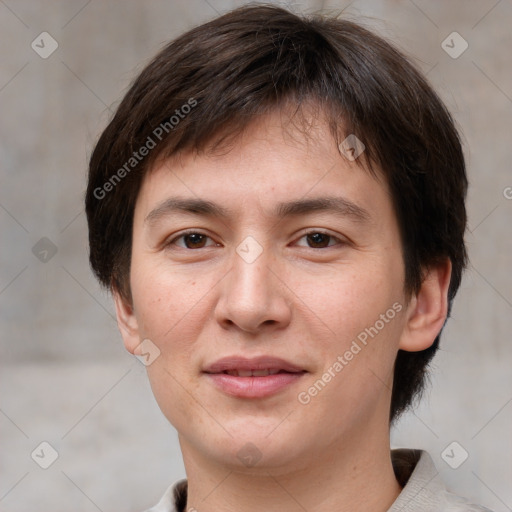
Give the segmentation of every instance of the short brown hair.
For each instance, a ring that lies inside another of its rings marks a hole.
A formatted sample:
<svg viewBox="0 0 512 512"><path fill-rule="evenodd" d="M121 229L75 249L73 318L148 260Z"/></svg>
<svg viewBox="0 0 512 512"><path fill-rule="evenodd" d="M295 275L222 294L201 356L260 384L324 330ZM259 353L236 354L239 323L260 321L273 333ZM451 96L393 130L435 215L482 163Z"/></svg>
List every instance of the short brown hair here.
<svg viewBox="0 0 512 512"><path fill-rule="evenodd" d="M299 108L307 101L316 101L327 116L331 132L338 144L341 125L344 135L354 134L365 143L364 159L372 171L375 163L388 181L401 234L407 294L417 292L429 267L449 257L452 264L448 316L467 260L464 236L466 225L465 201L467 186L464 157L457 131L447 109L422 75L398 49L359 24L336 17L296 15L282 8L268 5L256 5L239 8L185 33L164 47L136 78L98 142L91 156L86 200L91 266L101 283L131 301L129 277L134 207L144 177L157 158L169 157L181 151L201 151L214 142L219 144L229 136L238 134L258 116L291 102ZM430 348L419 352L399 351L395 365L390 415L393 421L423 389L427 366L439 346L439 335Z"/></svg>

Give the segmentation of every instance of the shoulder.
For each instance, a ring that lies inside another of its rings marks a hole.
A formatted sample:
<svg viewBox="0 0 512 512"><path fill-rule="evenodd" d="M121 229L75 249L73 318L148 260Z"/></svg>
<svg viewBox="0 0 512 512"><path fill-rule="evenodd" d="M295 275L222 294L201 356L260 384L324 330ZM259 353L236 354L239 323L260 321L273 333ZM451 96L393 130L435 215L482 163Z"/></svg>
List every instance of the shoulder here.
<svg viewBox="0 0 512 512"><path fill-rule="evenodd" d="M156 505L144 511L145 512L183 512L185 509L187 494L187 479L181 479L169 486L160 500Z"/></svg>
<svg viewBox="0 0 512 512"><path fill-rule="evenodd" d="M480 505L473 504L464 498L451 493L449 491L445 491L444 495L442 497L442 504L443 508L441 510L444 512L493 512L486 508Z"/></svg>
<svg viewBox="0 0 512 512"><path fill-rule="evenodd" d="M400 494L388 512L493 512L483 506L472 504L464 498L452 493L447 489L438 472L430 455L426 451L401 449L391 451L393 465L397 479L403 488Z"/></svg>

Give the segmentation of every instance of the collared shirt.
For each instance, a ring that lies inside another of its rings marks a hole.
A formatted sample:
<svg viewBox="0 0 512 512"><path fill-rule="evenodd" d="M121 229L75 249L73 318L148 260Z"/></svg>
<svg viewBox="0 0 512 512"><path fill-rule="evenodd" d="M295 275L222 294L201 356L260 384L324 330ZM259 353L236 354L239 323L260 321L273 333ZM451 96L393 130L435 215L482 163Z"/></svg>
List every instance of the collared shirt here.
<svg viewBox="0 0 512 512"><path fill-rule="evenodd" d="M466 500L449 492L442 481L429 454L422 450L398 449L390 451L394 471L399 484L404 488L387 512L492 512L484 507L471 504ZM144 512L186 512L187 490L187 479L181 479L170 486L158 504Z"/></svg>

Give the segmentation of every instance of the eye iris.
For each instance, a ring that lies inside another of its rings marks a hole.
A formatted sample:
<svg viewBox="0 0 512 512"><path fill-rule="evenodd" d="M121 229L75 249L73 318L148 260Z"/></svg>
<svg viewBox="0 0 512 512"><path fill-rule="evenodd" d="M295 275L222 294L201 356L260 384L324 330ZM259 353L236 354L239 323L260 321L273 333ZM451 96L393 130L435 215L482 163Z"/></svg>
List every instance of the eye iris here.
<svg viewBox="0 0 512 512"><path fill-rule="evenodd" d="M204 246L205 237L204 235L196 233L191 233L193 234L188 234L184 236L185 243L188 248L198 248L196 247L201 246L202 242ZM189 247L191 245L194 247Z"/></svg>
<svg viewBox="0 0 512 512"><path fill-rule="evenodd" d="M203 247L206 238L204 235L197 233L190 234L184 235L185 245L189 248L194 248ZM308 242L315 247L324 247L328 246L330 236L322 233L314 233L307 235Z"/></svg>
<svg viewBox="0 0 512 512"><path fill-rule="evenodd" d="M313 233L315 234L311 234L307 235L308 241L312 243L314 247L319 245L323 247L328 246L328 244L330 236L322 233ZM327 243L321 243L323 239Z"/></svg>

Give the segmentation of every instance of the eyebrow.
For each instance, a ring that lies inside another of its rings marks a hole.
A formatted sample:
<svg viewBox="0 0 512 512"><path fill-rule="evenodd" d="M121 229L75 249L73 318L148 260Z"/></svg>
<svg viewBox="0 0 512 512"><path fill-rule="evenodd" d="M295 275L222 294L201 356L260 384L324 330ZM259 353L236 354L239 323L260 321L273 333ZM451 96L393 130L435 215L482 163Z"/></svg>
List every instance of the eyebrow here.
<svg viewBox="0 0 512 512"><path fill-rule="evenodd" d="M308 214L312 212L330 212L340 216L352 218L355 222L368 222L371 217L367 210L344 198L330 196L306 199L302 199L278 203L274 210L273 215L279 219ZM236 216L234 211L211 201L195 198L185 198L171 197L161 203L147 215L144 222L150 225L154 224L163 217L166 217L176 212L181 212L205 216L219 217L225 219Z"/></svg>

